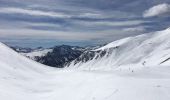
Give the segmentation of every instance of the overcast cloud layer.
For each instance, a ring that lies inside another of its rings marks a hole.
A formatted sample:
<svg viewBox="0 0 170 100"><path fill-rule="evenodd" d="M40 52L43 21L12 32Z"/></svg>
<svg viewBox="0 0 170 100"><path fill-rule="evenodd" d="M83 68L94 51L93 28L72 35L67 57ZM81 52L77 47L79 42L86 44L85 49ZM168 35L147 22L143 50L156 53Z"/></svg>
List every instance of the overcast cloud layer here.
<svg viewBox="0 0 170 100"><path fill-rule="evenodd" d="M63 44L76 45L89 45L102 44L126 37L164 29L170 27L170 0L0 0L0 41L3 42L14 45L31 46L41 46L39 45L50 46Z"/></svg>

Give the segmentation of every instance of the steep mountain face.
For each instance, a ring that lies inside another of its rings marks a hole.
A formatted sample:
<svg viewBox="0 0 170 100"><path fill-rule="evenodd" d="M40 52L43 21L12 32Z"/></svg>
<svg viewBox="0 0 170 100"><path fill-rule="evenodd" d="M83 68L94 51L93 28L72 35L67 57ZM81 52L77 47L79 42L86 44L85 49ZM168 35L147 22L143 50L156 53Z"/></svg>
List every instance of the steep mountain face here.
<svg viewBox="0 0 170 100"><path fill-rule="evenodd" d="M85 49L78 48L80 47L75 47L64 45L60 46L57 46L53 48L52 52L48 52L45 56L36 57L36 61L40 62L41 63L49 66L62 68L63 67L68 63L74 60L80 56L84 50Z"/></svg>
<svg viewBox="0 0 170 100"><path fill-rule="evenodd" d="M111 68L111 69L119 67L119 66L132 65L132 66L137 64L138 65L142 66L161 65L169 65L170 63L170 28L167 29L162 31L160 31L146 34L133 37L130 37L116 41L115 41L104 46L98 49L87 51L83 53L80 57L76 59L68 65L66 66L68 67L72 67L98 69L106 69Z"/></svg>

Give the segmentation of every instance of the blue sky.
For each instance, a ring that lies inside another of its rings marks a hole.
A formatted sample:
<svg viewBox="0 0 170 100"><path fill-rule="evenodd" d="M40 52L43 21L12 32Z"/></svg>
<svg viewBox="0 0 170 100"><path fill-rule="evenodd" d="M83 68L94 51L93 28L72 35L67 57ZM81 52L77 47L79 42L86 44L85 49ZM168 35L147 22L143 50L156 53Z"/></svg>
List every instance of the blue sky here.
<svg viewBox="0 0 170 100"><path fill-rule="evenodd" d="M0 41L12 45L17 45L27 47L32 47L41 46L48 47L56 45L66 44L71 45L82 45L80 46L102 44L106 43L129 36L132 36L168 28L170 25L170 0L0 0Z"/></svg>

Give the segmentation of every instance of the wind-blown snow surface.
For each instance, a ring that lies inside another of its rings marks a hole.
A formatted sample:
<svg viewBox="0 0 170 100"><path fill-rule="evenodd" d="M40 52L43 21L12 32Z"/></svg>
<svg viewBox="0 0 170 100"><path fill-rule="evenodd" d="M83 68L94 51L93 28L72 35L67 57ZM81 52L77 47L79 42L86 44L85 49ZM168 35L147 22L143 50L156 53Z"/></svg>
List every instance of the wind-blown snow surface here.
<svg viewBox="0 0 170 100"><path fill-rule="evenodd" d="M160 66L162 65L149 67L143 66L144 67L132 66L126 66L112 70L107 71L99 70L77 70L73 69L71 70L65 69L61 70L52 68L42 65L23 57L7 47L4 44L0 43L0 100L170 100L170 66ZM160 41L165 41L160 38L159 42Z"/></svg>
<svg viewBox="0 0 170 100"><path fill-rule="evenodd" d="M90 51L95 53L95 56L84 63L83 58L78 58L83 60L75 60L74 63L73 61L69 67L74 67L72 68L78 67L76 68L99 69L107 69L105 70L112 69L117 68L117 67L129 65L134 66L146 66L165 65L170 65L170 28L169 28L165 30L152 33L145 34L134 37L130 37L109 43L109 44L98 49L92 51ZM101 54L105 56L103 56L101 58Z"/></svg>

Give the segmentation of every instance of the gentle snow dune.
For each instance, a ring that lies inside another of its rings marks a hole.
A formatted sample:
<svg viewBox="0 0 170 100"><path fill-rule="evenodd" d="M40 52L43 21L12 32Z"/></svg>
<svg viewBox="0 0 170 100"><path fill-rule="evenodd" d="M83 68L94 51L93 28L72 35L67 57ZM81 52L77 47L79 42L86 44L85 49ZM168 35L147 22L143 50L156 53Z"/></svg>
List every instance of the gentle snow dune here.
<svg viewBox="0 0 170 100"><path fill-rule="evenodd" d="M106 51L107 53L104 57L98 58L98 54L91 60L90 60L85 63L81 61L79 63L75 64L74 60L71 65L69 67L87 69L113 69L116 67L130 65L146 66L165 65L170 65L170 28L167 29L162 31L161 31L145 34L133 37L130 37L112 42L107 45L92 51Z"/></svg>
<svg viewBox="0 0 170 100"><path fill-rule="evenodd" d="M170 100L170 66L153 66L149 67L143 66L144 67L132 66L124 66L120 68L113 70L106 71L100 70L78 70L73 69L71 70L65 69L61 70L48 67L37 63L26 58L22 56L10 49L6 46L0 42L0 100ZM159 40L160 42L165 40ZM121 43L122 46L125 43Z"/></svg>

